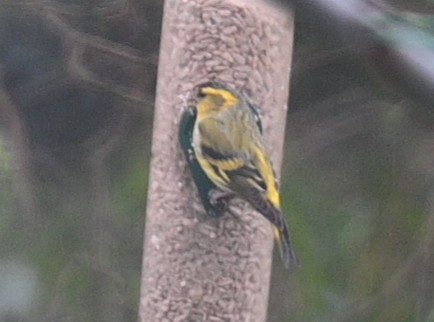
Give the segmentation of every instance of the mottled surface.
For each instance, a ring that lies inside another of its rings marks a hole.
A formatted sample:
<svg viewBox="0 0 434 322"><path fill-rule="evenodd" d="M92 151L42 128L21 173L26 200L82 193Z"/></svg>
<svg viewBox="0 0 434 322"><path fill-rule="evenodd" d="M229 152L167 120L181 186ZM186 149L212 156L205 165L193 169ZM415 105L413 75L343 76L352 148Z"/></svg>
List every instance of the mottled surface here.
<svg viewBox="0 0 434 322"><path fill-rule="evenodd" d="M249 93L254 101L260 105L266 140L277 171L279 172L284 133L292 37L292 18L284 15L264 2L217 1L211 0L166 0L159 67L158 84L148 201L140 315L140 321L265 321L271 264L272 235L269 223L242 201L231 202L236 216L228 214L218 221L207 217L197 198L197 193L178 144L177 136L179 120L193 86L207 80L217 80L229 83Z"/></svg>

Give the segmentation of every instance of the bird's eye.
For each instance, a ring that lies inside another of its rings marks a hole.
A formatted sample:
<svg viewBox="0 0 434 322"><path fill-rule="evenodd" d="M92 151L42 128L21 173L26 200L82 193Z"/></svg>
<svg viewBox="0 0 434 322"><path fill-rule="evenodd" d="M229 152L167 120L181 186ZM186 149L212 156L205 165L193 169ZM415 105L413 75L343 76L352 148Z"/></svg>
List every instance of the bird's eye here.
<svg viewBox="0 0 434 322"><path fill-rule="evenodd" d="M206 93L205 93L200 89L199 88L197 95L198 98L204 98L206 95Z"/></svg>

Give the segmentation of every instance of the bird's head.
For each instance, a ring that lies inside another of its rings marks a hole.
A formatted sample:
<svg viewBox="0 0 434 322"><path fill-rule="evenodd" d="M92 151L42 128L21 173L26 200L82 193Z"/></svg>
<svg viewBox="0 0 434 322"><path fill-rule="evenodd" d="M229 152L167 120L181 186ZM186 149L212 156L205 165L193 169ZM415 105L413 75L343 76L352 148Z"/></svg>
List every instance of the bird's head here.
<svg viewBox="0 0 434 322"><path fill-rule="evenodd" d="M199 118L213 115L220 112L233 108L239 105L241 97L233 90L229 87L225 85L215 82L208 82L199 85L195 88L195 92L197 103L198 116Z"/></svg>

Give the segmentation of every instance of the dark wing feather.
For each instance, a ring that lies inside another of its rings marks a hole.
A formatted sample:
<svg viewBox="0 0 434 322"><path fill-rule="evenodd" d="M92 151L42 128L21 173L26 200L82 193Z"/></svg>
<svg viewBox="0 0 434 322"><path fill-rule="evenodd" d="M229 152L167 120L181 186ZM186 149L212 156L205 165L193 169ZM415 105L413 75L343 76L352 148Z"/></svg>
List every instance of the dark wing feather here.
<svg viewBox="0 0 434 322"><path fill-rule="evenodd" d="M275 208L264 196L260 190L250 187L250 189L246 188L246 183L242 183L242 180L247 180L239 178L233 178L233 182L241 186L239 194L252 205L252 207L264 216L268 221L272 223L275 230L275 236L278 243L280 254L286 267L289 267L291 263L300 264L293 249L288 227L284 216L280 210Z"/></svg>
<svg viewBox="0 0 434 322"><path fill-rule="evenodd" d="M228 176L235 181L239 181L240 185L240 189L243 188L254 190L259 190L256 192L261 192L262 198L264 198L262 193L266 191L267 187L265 182L258 169L254 167L252 163L245 163L242 167L228 172Z"/></svg>

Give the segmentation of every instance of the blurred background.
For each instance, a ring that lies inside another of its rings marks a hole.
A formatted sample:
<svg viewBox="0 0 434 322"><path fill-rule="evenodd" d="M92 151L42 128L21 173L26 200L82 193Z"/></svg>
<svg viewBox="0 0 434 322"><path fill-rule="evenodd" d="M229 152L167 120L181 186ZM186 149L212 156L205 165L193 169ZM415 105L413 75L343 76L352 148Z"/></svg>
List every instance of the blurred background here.
<svg viewBox="0 0 434 322"><path fill-rule="evenodd" d="M22 1L0 0L0 321L135 321L137 317L150 147L162 9L161 0L74 0ZM434 3L429 0L365 0L311 0L287 2L280 0L287 9L295 8L296 21L294 54L282 181L284 205L302 267L287 274L276 255L270 295L269 321L434 321L434 119L432 102L434 73Z"/></svg>

